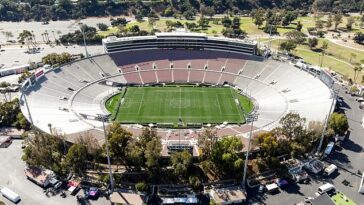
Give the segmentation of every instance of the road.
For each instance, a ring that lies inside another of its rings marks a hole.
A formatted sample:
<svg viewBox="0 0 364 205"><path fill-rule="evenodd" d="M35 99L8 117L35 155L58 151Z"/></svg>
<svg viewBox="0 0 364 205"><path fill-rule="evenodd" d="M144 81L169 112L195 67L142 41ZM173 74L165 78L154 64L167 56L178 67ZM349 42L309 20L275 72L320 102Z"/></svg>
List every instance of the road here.
<svg viewBox="0 0 364 205"><path fill-rule="evenodd" d="M21 200L18 205L69 205L76 205L77 203L76 197L72 196L67 193L67 198L62 198L58 195L49 198L43 193L43 189L32 182L26 179L24 172L25 167L25 163L21 159L22 152L21 145L22 140L15 140L11 146L7 148L0 148L0 188L7 187L11 189L20 195ZM100 198L96 201L92 201L91 204L98 205L102 205L111 204L104 198ZM5 199L0 196L0 199L9 204L13 204L6 199ZM82 191L78 192L81 193Z"/></svg>
<svg viewBox="0 0 364 205"><path fill-rule="evenodd" d="M279 194L262 196L253 191L252 194L253 195L252 200L257 202L255 204L271 205L294 204L302 201L306 196L314 197L318 187L328 182L334 184L337 190L342 192L351 199L355 201L359 205L364 204L364 195L357 193L361 178L357 174L358 169L364 171L364 155L363 151L364 143L364 129L361 127L360 122L364 115L364 111L359 109L359 103L354 100L356 98L344 93L346 92L340 87L336 87L335 90L338 90L339 96L343 96L343 100L338 102L342 111L347 115L349 123L351 134L342 144L342 149L337 149L332 156L330 161L338 165L339 171L328 178L320 177L313 177L313 178L310 184L294 184L290 185L283 190ZM346 186L341 183L344 180L350 181L350 185Z"/></svg>

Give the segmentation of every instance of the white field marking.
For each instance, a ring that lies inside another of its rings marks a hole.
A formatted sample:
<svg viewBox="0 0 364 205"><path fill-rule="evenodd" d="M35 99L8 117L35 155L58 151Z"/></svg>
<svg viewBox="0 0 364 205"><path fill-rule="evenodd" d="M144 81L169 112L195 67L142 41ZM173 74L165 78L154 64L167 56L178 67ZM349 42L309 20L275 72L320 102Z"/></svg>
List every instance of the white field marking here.
<svg viewBox="0 0 364 205"><path fill-rule="evenodd" d="M144 119L148 119L161 118L167 119L170 118L174 120L175 120L176 116L177 115L165 115L161 116L157 115L150 115L146 116L143 116ZM212 117L208 116L185 116L185 119L190 119L188 118L195 119L208 119ZM236 116L241 116L237 114L225 114L221 116L231 117ZM133 117L137 117L141 115L135 114L125 114L127 115L123 115L126 116Z"/></svg>
<svg viewBox="0 0 364 205"><path fill-rule="evenodd" d="M215 96L218 104L219 112L220 110L220 115L222 115L222 113L221 106L219 100L217 92L215 95L217 96Z"/></svg>
<svg viewBox="0 0 364 205"><path fill-rule="evenodd" d="M179 105L180 103L179 108L179 118L181 118L181 100L182 102L181 95L181 88L180 86L179 91L180 97L179 95L180 99L179 101L180 101Z"/></svg>
<svg viewBox="0 0 364 205"><path fill-rule="evenodd" d="M235 105L238 110L240 121L241 119L241 123L243 121L242 116L241 110L240 109L236 103L235 104L235 99L231 89L230 88L230 92L231 96L233 99ZM239 100L238 97L237 99Z"/></svg>
<svg viewBox="0 0 364 205"><path fill-rule="evenodd" d="M144 91L142 94L142 100L141 98L138 110L138 114L140 114L140 110L142 106L144 97Z"/></svg>

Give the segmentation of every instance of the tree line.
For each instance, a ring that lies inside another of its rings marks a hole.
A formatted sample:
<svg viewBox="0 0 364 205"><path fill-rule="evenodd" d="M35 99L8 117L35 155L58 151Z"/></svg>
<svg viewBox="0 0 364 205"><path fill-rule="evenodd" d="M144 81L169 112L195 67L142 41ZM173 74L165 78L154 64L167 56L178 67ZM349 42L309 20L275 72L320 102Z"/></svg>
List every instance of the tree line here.
<svg viewBox="0 0 364 205"><path fill-rule="evenodd" d="M270 169L275 169L282 170L283 174L285 169L280 163L280 157L284 155L286 159L292 158L301 159L306 159L306 154L313 154L317 151L321 152L323 150L317 150L318 146L323 130L323 124L320 122L312 121L307 123L306 119L301 117L297 114L293 113L289 113L280 120L280 125L271 131L258 134L253 141L253 145L259 148L258 157L253 160L252 169L257 173ZM335 135L345 135L345 133L349 127L347 118L344 114L334 113L329 116L328 127L324 135L324 145L331 141L335 141Z"/></svg>
<svg viewBox="0 0 364 205"><path fill-rule="evenodd" d="M154 129L144 128L140 136L134 136L129 132L116 123L112 123L107 130L107 137L114 173L123 173L127 175L114 174L115 180L117 184L127 181L136 183L143 182L137 186L141 189L145 189L145 183L188 183L192 188L199 189L202 183L210 180L206 175L211 175L215 179L241 179L244 165L244 145L240 138L232 136L218 137L216 130L207 129L198 135L198 149L200 154L198 158L194 158L189 150L171 153L169 158L162 156L162 145L160 137ZM29 140L22 158L28 165L44 167L54 171L61 176L66 175L70 172L80 176L85 176L86 171L95 171L106 172L106 145L101 145L91 136L81 136L72 144L65 141L65 137L56 133L49 123L50 135L39 131L35 131L35 137ZM294 113L289 113L280 120L280 125L271 131L258 134L253 140L254 150L258 150L258 154L252 159L251 168L257 173L261 170L282 168L279 157L284 156L291 158L305 159L307 153L315 152L323 130L323 125L319 122L309 122L307 127L306 119ZM347 119L344 114L333 113L330 117L324 140L325 144L332 140L336 134L344 135L348 127ZM108 174L100 174L100 181L108 183ZM137 177L128 178L128 173L139 173Z"/></svg>
<svg viewBox="0 0 364 205"><path fill-rule="evenodd" d="M199 135L199 145L202 155L198 158L193 158L192 153L188 150L170 153L170 158L162 157L162 144L160 136L158 136L156 130L145 127L139 136L134 136L129 132L116 123L112 123L107 130L107 138L109 146L111 162L115 173L125 173L123 174L115 174L114 177L117 185L124 181L138 183L139 189L145 189L145 183L187 183L196 189L201 189L201 183L207 181L206 177L202 173L205 171L213 172L219 179L238 179L242 176L244 161L244 157L242 150L244 146L238 137L224 137L219 140L215 131L207 130ZM86 175L86 171L98 171L101 173L106 173L106 144L100 146L98 142L91 136L81 136L75 140L72 144L65 141L65 137L53 131L51 123L49 124L50 134L35 130L35 137L29 140L24 150L22 159L29 165L47 168L52 170L60 176L65 176L70 172L82 177ZM109 176L106 174L100 174L99 180L108 184ZM128 178L128 173L140 173L140 177L136 177Z"/></svg>
<svg viewBox="0 0 364 205"><path fill-rule="evenodd" d="M195 0L149 1L121 1L107 0L103 1L93 0L80 0L76 1L66 0L44 0L40 1L28 0L17 1L9 0L0 0L0 21L19 21L23 20L27 21L31 20L40 21L75 19L83 18L93 16L109 16L133 14L139 18L146 17L154 12L161 16L182 16L188 19L198 14L210 16L217 14L248 14L252 9L263 8L282 8L290 10L300 10L306 12L313 11L336 11L349 12L362 11L363 7L363 3L359 0L349 1L315 0L275 0L271 1L261 0L203 0L199 1Z"/></svg>
<svg viewBox="0 0 364 205"><path fill-rule="evenodd" d="M11 101L7 102L0 102L0 128L3 127L15 127L18 129L29 129L30 125L20 110L19 101L17 98ZM5 82L0 85L4 86L7 86Z"/></svg>

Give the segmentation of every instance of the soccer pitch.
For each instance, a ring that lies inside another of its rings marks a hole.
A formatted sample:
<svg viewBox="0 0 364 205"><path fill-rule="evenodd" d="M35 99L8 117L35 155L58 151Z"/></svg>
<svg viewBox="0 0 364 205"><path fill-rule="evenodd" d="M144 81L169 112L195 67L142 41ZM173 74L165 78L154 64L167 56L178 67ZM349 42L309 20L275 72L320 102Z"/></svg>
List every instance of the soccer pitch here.
<svg viewBox="0 0 364 205"><path fill-rule="evenodd" d="M178 124L179 118L184 123L222 123L226 121L229 123L245 123L244 113L249 113L253 108L253 103L246 97L238 94L234 89L226 87L222 88L206 87L180 87L128 87L123 100L118 110L119 103L121 99L121 94L116 95L106 101L106 107L115 117L115 122L126 123L169 123Z"/></svg>

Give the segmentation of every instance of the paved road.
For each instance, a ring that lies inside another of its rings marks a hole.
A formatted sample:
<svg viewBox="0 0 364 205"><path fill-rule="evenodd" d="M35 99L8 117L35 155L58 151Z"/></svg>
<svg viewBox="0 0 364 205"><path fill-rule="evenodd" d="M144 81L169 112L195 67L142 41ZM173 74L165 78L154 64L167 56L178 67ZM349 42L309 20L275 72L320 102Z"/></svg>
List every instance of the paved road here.
<svg viewBox="0 0 364 205"><path fill-rule="evenodd" d="M21 159L22 152L21 147L21 140L15 140L12 145L8 148L0 148L0 188L7 187L11 189L20 195L21 199L20 205L73 205L77 205L76 197L72 196L68 194L66 198L62 198L58 195L53 197L48 198L43 192L43 189L26 179L24 172L25 164ZM97 205L103 205L110 204L105 198L101 198L97 201L93 201L90 203ZM0 195L0 199L11 204L7 199L3 199Z"/></svg>
<svg viewBox="0 0 364 205"><path fill-rule="evenodd" d="M293 184L281 191L281 193L273 195L267 195L261 196L253 192L253 199L257 201L257 204L272 205L292 205L301 201L307 196L314 197L318 187L327 182L329 182L335 185L337 189L345 194L359 205L364 204L364 195L357 192L361 178L356 174L358 170L364 170L364 155L363 151L364 143L364 130L359 123L364 115L364 111L358 108L359 104L355 100L355 98L346 94L342 88L337 87L336 89L339 89L339 96L343 96L343 101L339 102L343 112L345 112L349 120L351 135L343 142L341 150L336 150L331 159L336 164L340 166L338 173L328 178L320 177L311 181L311 184ZM341 183L344 179L350 181L350 186L346 186Z"/></svg>

